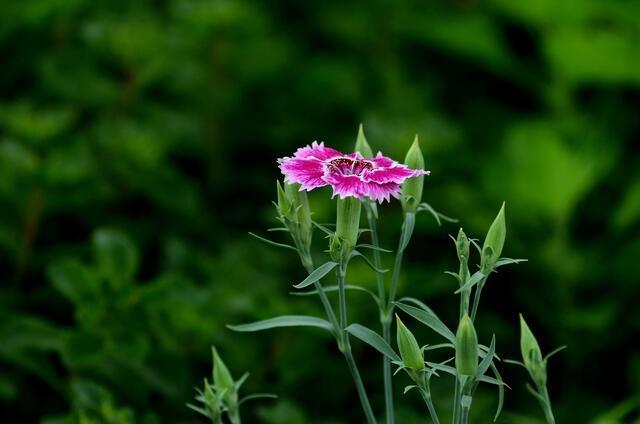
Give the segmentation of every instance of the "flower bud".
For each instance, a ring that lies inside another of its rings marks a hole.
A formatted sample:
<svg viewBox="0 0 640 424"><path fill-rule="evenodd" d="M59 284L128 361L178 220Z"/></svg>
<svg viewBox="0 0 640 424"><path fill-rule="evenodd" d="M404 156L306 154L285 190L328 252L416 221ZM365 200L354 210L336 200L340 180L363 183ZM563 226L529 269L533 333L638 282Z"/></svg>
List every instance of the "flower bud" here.
<svg viewBox="0 0 640 424"><path fill-rule="evenodd" d="M277 210L280 217L289 217L292 206L285 191L284 191L280 181L276 180L277 188Z"/></svg>
<svg viewBox="0 0 640 424"><path fill-rule="evenodd" d="M499 259L503 249L506 235L505 212L505 203L503 202L501 209L491 225L487 233L482 250L481 267L483 274L487 275L491 272L496 261Z"/></svg>
<svg viewBox="0 0 640 424"><path fill-rule="evenodd" d="M299 225L299 236L304 246L309 247L311 243L311 238L313 229L309 204L306 191L300 189L300 185L296 183L292 184L285 184L284 191L288 200L292 206L292 221Z"/></svg>
<svg viewBox="0 0 640 424"><path fill-rule="evenodd" d="M478 346L477 335L472 322L467 313L465 313L460 321L460 323L456 333L456 350L455 363L458 374L474 376L476 374L478 365Z"/></svg>
<svg viewBox="0 0 640 424"><path fill-rule="evenodd" d="M361 123L359 127L356 143L355 146L355 151L359 153L365 157L373 157L373 152L371 148L366 139L363 129L363 125Z"/></svg>
<svg viewBox="0 0 640 424"><path fill-rule="evenodd" d="M523 362L525 366L536 383L543 385L546 384L546 366L538 343L535 337L526 323L522 315L520 313L520 331L521 329L520 345Z"/></svg>
<svg viewBox="0 0 640 424"><path fill-rule="evenodd" d="M415 337L403 323L396 314L397 330L397 343L401 358L405 366L415 371L419 371L425 368L424 359L422 352Z"/></svg>
<svg viewBox="0 0 640 424"><path fill-rule="evenodd" d="M424 176L420 175L406 180L402 187L402 205L405 212L416 212L417 208L421 201L423 192ZM404 163L405 165L412 169L424 170L425 166L424 158L418 142L418 136L416 135L412 145L408 151Z"/></svg>
<svg viewBox="0 0 640 424"><path fill-rule="evenodd" d="M224 392L223 399L230 405L234 405L237 401L237 396L235 387L235 383L228 369L220 357L215 347L212 347L213 359L213 382L215 387L218 392Z"/></svg>
<svg viewBox="0 0 640 424"><path fill-rule="evenodd" d="M456 248L458 257L461 263L467 263L469 258L470 243L467 237L462 228L460 228L456 241Z"/></svg>
<svg viewBox="0 0 640 424"><path fill-rule="evenodd" d="M343 252L349 252L355 247L358 238L361 209L361 204L360 200L354 197L346 197L343 199L338 199L337 204L337 218L335 236L339 239L341 246Z"/></svg>

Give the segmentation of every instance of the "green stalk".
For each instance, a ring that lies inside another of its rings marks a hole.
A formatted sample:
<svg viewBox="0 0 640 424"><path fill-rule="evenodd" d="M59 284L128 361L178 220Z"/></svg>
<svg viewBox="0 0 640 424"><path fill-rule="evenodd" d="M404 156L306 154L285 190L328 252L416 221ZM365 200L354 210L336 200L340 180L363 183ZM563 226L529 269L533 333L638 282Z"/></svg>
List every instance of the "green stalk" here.
<svg viewBox="0 0 640 424"><path fill-rule="evenodd" d="M319 281L314 282L314 286L317 291L326 313L333 326L336 339L339 349L344 355L358 392L359 396L368 424L377 424L367 394L354 358L352 354L348 334L344 330L347 325L347 312L345 290L345 277L346 271L344 264L340 264L337 273L339 288L339 309L340 321L339 323L331 304ZM290 232L298 251L302 263L307 272L310 273L314 271L313 261L310 252L303 245L300 241L295 232ZM233 424L239 424L241 421L234 422L230 414L230 419Z"/></svg>
<svg viewBox="0 0 640 424"><path fill-rule="evenodd" d="M370 424L376 424L377 422L373 412L361 377L356 363L352 353L348 334L344 329L348 326L345 286L345 281L346 269L345 264L341 263L338 267L337 275L339 290L339 306L340 326L339 345L344 355L353 378L367 422Z"/></svg>
<svg viewBox="0 0 640 424"><path fill-rule="evenodd" d="M387 305L388 309L387 313L392 316L394 307L393 303L395 299L400 272L401 267L403 259L404 250L400 249L401 245L399 244L398 250L397 250L395 258L393 272L392 274L391 287Z"/></svg>
<svg viewBox="0 0 640 424"><path fill-rule="evenodd" d="M229 411L228 413L231 424L241 424L241 421L238 409L236 408L234 409Z"/></svg>
<svg viewBox="0 0 640 424"><path fill-rule="evenodd" d="M427 383L426 378L423 374L423 381L419 388L419 390L429 412L431 418L434 424L440 424L440 422L436 411L431 398L428 382Z"/></svg>
<svg viewBox="0 0 640 424"><path fill-rule="evenodd" d="M470 317L473 322L475 322L475 320L477 312L482 291L488 276L484 276L477 286L474 295L474 300L471 315Z"/></svg>
<svg viewBox="0 0 640 424"><path fill-rule="evenodd" d="M551 406L551 403L547 388L545 387L538 387L538 391L542 399L539 400L544 413L547 424L555 424L555 420ZM544 403L543 400L541 400L544 399Z"/></svg>
<svg viewBox="0 0 640 424"><path fill-rule="evenodd" d="M456 380L454 390L454 397L453 414L453 418L452 420L453 424L460 424L460 414L461 388L459 383L459 379L456 375Z"/></svg>
<svg viewBox="0 0 640 424"><path fill-rule="evenodd" d="M393 388L391 365L391 361L387 356L383 355L383 375L385 403L385 415L387 424L394 424ZM391 344L391 336L390 321L384 311L386 297L383 272L376 272L377 280L378 295L380 303L380 317L383 333L383 337L387 344ZM376 218L369 203L365 203L365 207L371 235L372 245L376 248L373 252L374 262L375 267L381 270L381 261L379 249L379 243Z"/></svg>
<svg viewBox="0 0 640 424"><path fill-rule="evenodd" d="M467 407L463 407L462 410L461 424L468 424L468 419L470 408Z"/></svg>

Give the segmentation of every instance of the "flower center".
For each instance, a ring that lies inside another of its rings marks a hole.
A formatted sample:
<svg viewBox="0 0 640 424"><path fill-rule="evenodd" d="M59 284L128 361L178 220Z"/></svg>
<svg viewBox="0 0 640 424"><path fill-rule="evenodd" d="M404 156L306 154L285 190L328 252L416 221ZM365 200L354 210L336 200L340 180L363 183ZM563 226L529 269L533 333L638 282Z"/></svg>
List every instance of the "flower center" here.
<svg viewBox="0 0 640 424"><path fill-rule="evenodd" d="M327 164L328 169L332 172L335 172L344 175L355 175L359 176L366 170L373 170L373 165L370 161L359 159L354 159L342 157L330 160Z"/></svg>

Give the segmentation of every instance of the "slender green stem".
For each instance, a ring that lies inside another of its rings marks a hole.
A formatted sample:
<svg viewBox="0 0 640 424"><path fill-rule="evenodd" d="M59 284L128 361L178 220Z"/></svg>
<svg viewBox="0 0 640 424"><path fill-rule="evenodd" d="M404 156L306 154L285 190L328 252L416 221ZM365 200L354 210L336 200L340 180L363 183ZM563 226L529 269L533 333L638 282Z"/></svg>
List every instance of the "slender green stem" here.
<svg viewBox="0 0 640 424"><path fill-rule="evenodd" d="M453 418L452 420L453 424L460 424L460 411L461 389L458 377L456 379L454 390L454 397L453 414Z"/></svg>
<svg viewBox="0 0 640 424"><path fill-rule="evenodd" d="M420 388L420 392L429 412L431 418L434 424L439 424L440 422L436 411L431 398L430 393L426 390L422 388Z"/></svg>
<svg viewBox="0 0 640 424"><path fill-rule="evenodd" d="M394 307L393 303L395 299L400 272L403 258L404 251L399 243L399 247L396 253L392 275L391 284L390 295L389 293L387 312L390 315L392 315Z"/></svg>
<svg viewBox="0 0 640 424"><path fill-rule="evenodd" d="M234 408L234 409L229 411L228 414L231 424L241 424L241 421L238 408Z"/></svg>
<svg viewBox="0 0 640 424"><path fill-rule="evenodd" d="M544 399L544 403L541 399L540 403L544 413L547 424L555 424L555 420L551 406L551 403L547 388L545 387L538 387L539 395Z"/></svg>
<svg viewBox="0 0 640 424"><path fill-rule="evenodd" d="M468 420L470 408L466 407L463 407L462 409L461 424L468 424Z"/></svg>
<svg viewBox="0 0 640 424"><path fill-rule="evenodd" d="M384 356L383 361L383 372L384 386L385 402L386 420L387 424L393 424L394 421L393 387L391 365L391 361L388 357ZM388 345L391 345L391 330L390 321L385 321L382 323L383 333L383 338Z"/></svg>
<svg viewBox="0 0 640 424"><path fill-rule="evenodd" d="M348 326L345 286L346 266L341 263L338 267L337 275L339 290L339 306L340 326L339 345L344 355L356 386L362 407L369 424L376 424L377 422L374 415L363 383L356 363L352 353L348 334L344 329Z"/></svg>
<svg viewBox="0 0 640 424"><path fill-rule="evenodd" d="M368 424L377 424L367 394L354 358L352 354L348 334L344 330L347 325L347 314L345 290L345 278L346 270L344 264L340 264L337 273L339 288L339 305L340 323L336 318L334 310L321 285L319 282L315 282L314 286L317 291L327 315L334 327L335 335L339 348L343 353L357 389L359 396ZM310 253L301 248L302 246L297 237L292 233L293 238L298 250L303 265L309 274L314 270L313 263ZM230 417L232 424L236 424L231 416ZM237 424L241 423L237 420Z"/></svg>
<svg viewBox="0 0 640 424"><path fill-rule="evenodd" d="M486 275L478 284L475 291L473 305L471 313L471 319L474 323L476 317L480 299L481 297L482 290L485 284L487 277Z"/></svg>
<svg viewBox="0 0 640 424"><path fill-rule="evenodd" d="M338 285L339 303L339 310L340 326L343 331L347 326L347 310L346 301L345 280L346 270L344 264L339 264L337 272Z"/></svg>
<svg viewBox="0 0 640 424"><path fill-rule="evenodd" d="M383 355L383 374L385 405L385 415L387 424L394 424L393 385L391 367L391 361L387 356ZM376 272L377 280L378 295L380 304L380 317L383 333L383 339L390 345L391 332L389 316L384 312L386 293L383 272ZM380 247L379 242L377 228L377 221L372 208L369 204L365 204L369 226L371 234L372 245L376 248L373 252L374 264L380 271L381 268L381 260L378 248Z"/></svg>
<svg viewBox="0 0 640 424"><path fill-rule="evenodd" d="M358 392L361 404L367 420L367 424L376 424L377 422L369 401L367 394L354 358L352 354L347 334L345 333L346 350L345 350L344 354Z"/></svg>
<svg viewBox="0 0 640 424"><path fill-rule="evenodd" d="M382 266L379 248L380 248L377 227L377 221L371 206L367 204L366 207L367 217L371 234L371 238L372 244L375 248L373 252L374 265L380 270ZM382 272L376 272L378 295L381 305L385 304L386 293L384 281L384 276Z"/></svg>
<svg viewBox="0 0 640 424"><path fill-rule="evenodd" d="M329 320L332 324L337 337L339 333L340 327L333 308L320 282L317 281L314 283L314 287L317 292L323 306L326 314ZM314 269L311 259L307 258L307 260L303 259L303 263L307 272L310 274Z"/></svg>

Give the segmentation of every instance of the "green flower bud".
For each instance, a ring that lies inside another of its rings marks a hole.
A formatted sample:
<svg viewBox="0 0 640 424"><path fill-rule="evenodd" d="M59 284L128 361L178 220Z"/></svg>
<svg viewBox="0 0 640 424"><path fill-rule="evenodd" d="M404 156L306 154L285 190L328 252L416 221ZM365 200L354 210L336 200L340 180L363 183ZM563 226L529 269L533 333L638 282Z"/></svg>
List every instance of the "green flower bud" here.
<svg viewBox="0 0 640 424"><path fill-rule="evenodd" d="M361 209L361 201L354 197L346 197L343 199L338 199L337 204L337 218L335 236L339 239L343 253L350 252L355 246L357 242L359 230Z"/></svg>
<svg viewBox="0 0 640 424"><path fill-rule="evenodd" d="M464 232L462 228L460 228L456 241L456 248L459 260L463 263L467 263L469 258L470 244L469 240Z"/></svg>
<svg viewBox="0 0 640 424"><path fill-rule="evenodd" d="M456 333L456 351L455 362L456 368L459 374L473 376L476 374L478 366L478 344L477 335L472 322L468 315L465 313L460 321L460 323Z"/></svg>
<svg viewBox="0 0 640 424"><path fill-rule="evenodd" d="M401 358L405 366L415 371L419 371L425 368L424 359L422 352L415 337L403 323L396 314L397 330L397 343Z"/></svg>
<svg viewBox="0 0 640 424"><path fill-rule="evenodd" d="M280 182L280 181L276 180L277 188L277 210L280 217L289 217L292 207L291 203Z"/></svg>
<svg viewBox="0 0 640 424"><path fill-rule="evenodd" d="M402 205L405 212L416 212L418 206L421 202L422 198L424 181L424 176L419 176L413 178L407 179L402 186ZM405 165L412 169L424 170L425 166L424 158L418 142L418 136L416 135L412 145L408 151L404 163Z"/></svg>
<svg viewBox="0 0 640 424"><path fill-rule="evenodd" d="M546 365L541 352L538 342L523 318L522 314L520 314L520 329L521 333L520 342L521 353L525 366L536 383L543 385L546 384Z"/></svg>
<svg viewBox="0 0 640 424"><path fill-rule="evenodd" d="M358 152L365 157L373 157L373 152L371 148L366 139L363 129L363 125L361 123L359 127L356 143L355 146L355 151Z"/></svg>
<svg viewBox="0 0 640 424"><path fill-rule="evenodd" d="M481 267L481 271L486 275L490 273L497 260L499 259L503 249L506 235L505 212L505 203L503 202L501 209L491 225L487 233L482 250Z"/></svg>
<svg viewBox="0 0 640 424"><path fill-rule="evenodd" d="M235 383L228 369L220 357L215 347L212 347L213 361L213 382L215 387L218 392L224 392L223 399L230 405L235 405L237 402L237 396L235 387Z"/></svg>
<svg viewBox="0 0 640 424"><path fill-rule="evenodd" d="M313 228L312 224L310 208L306 191L300 189L300 184L285 184L284 190L287 197L292 206L292 221L299 225L299 236L304 246L310 247Z"/></svg>

